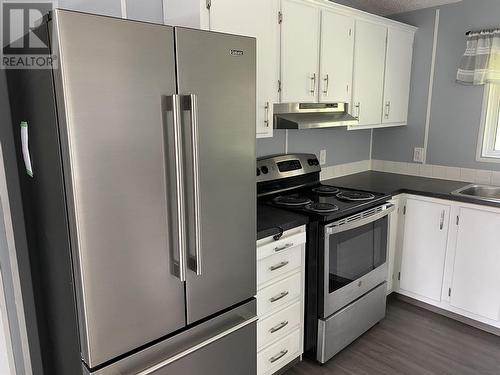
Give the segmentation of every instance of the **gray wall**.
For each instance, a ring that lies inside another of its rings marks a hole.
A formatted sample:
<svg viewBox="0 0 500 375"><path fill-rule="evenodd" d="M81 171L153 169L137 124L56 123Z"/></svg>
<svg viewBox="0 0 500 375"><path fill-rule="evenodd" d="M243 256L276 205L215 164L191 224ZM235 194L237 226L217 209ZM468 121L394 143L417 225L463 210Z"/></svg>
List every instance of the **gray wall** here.
<svg viewBox="0 0 500 375"><path fill-rule="evenodd" d="M345 127L343 128L311 129L305 130L288 130L288 153L296 152L313 153L319 156L320 149L325 149L327 152L326 166L330 166L370 159L370 130L347 131ZM274 130L274 138L261 139L257 140L257 156L262 156L281 153L284 153L285 147L285 130Z"/></svg>
<svg viewBox="0 0 500 375"><path fill-rule="evenodd" d="M441 7L431 113L427 163L448 166L496 170L500 170L500 164L476 162L476 153L481 113L484 86L464 86L455 82L456 72L465 48L464 33L469 30L500 26L500 0L465 0L462 2ZM424 104L427 98L431 56L434 15L433 9L406 13L395 16L397 20L418 26L417 37L413 67L409 122L408 128L382 129L374 131L373 159L379 159L408 162L412 160L413 147L423 145L426 108Z"/></svg>

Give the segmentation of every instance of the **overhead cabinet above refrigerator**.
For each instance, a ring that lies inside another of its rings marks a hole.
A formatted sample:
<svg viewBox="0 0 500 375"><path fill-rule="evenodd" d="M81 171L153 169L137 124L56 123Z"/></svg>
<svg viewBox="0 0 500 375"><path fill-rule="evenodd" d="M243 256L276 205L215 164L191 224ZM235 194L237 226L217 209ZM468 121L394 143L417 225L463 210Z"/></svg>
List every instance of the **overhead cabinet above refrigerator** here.
<svg viewBox="0 0 500 375"><path fill-rule="evenodd" d="M25 214L30 219L30 248L37 287L37 305L46 374L89 374L191 374L194 368L205 369L205 374L219 374L220 368L204 350L220 357L233 353L226 361L230 373L256 373L255 303L252 299L256 293L255 246L255 39L57 10L37 30L45 39L54 43L50 52L58 55L59 65L52 70L8 72L14 124L27 120L34 177L25 174L18 126L14 127L18 150Z"/></svg>

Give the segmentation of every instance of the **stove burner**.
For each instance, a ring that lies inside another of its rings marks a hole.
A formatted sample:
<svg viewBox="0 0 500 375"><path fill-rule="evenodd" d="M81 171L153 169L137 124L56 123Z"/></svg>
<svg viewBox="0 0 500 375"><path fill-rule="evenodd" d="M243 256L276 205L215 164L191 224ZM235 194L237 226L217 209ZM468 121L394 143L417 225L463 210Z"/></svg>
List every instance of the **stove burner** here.
<svg viewBox="0 0 500 375"><path fill-rule="evenodd" d="M333 195L338 193L341 191L337 188L332 186L324 185L322 185L318 187L312 189L313 192L320 194L329 195Z"/></svg>
<svg viewBox="0 0 500 375"><path fill-rule="evenodd" d="M311 203L311 201L309 198L298 195L290 195L286 196L279 196L275 198L274 197L274 202L279 205L286 206L304 206Z"/></svg>
<svg viewBox="0 0 500 375"><path fill-rule="evenodd" d="M321 203L316 202L308 204L305 206L305 210L312 212L319 213L330 213L338 210L339 208L335 205L328 203Z"/></svg>
<svg viewBox="0 0 500 375"><path fill-rule="evenodd" d="M349 201L368 201L373 199L376 197L372 194L367 192L353 191L344 191L342 192L341 192L336 195L338 199Z"/></svg>

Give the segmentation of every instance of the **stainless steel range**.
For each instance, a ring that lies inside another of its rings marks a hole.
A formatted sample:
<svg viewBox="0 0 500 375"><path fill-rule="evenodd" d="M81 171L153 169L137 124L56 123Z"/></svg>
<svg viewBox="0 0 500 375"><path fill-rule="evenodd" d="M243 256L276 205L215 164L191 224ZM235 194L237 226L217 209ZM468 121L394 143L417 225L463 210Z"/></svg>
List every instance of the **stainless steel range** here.
<svg viewBox="0 0 500 375"><path fill-rule="evenodd" d="M322 184L319 178L321 168L315 154L294 154L271 156L257 160L257 188L259 200L267 204L310 215L308 228L306 292L306 319L305 350L307 355L322 363L326 362L385 316L386 292L386 266L389 226L388 216L395 208L387 202L390 196L374 192L358 191Z"/></svg>

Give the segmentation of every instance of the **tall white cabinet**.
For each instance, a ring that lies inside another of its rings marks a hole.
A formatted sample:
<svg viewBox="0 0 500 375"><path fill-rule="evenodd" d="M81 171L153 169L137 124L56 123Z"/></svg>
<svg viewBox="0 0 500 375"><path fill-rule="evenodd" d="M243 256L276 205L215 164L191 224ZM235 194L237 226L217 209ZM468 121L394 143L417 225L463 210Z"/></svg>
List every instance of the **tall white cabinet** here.
<svg viewBox="0 0 500 375"><path fill-rule="evenodd" d="M408 110L413 50L413 33L408 31L389 28L387 36L387 48L385 68L384 94L382 124L391 124L395 125L407 123Z"/></svg>
<svg viewBox="0 0 500 375"><path fill-rule="evenodd" d="M320 55L320 65L319 70L320 74L319 99L320 102L345 102L351 104L352 92L352 79L354 48L354 32L355 20L351 17L339 14L328 10L321 11L321 32Z"/></svg>
<svg viewBox="0 0 500 375"><path fill-rule="evenodd" d="M257 38L257 80L256 84L257 94L257 106L256 111L257 121L256 125L257 137L269 137L273 135L273 104L279 101L278 89L279 59L279 26L278 22L279 0L258 0L246 1L224 0L215 0L211 2L210 13L210 30L214 31L239 34Z"/></svg>
<svg viewBox="0 0 500 375"><path fill-rule="evenodd" d="M281 102L317 102L319 75L320 9L313 4L299 0L282 0L281 7L281 80Z"/></svg>
<svg viewBox="0 0 500 375"><path fill-rule="evenodd" d="M383 25L364 21L356 21L354 71L353 75L354 79L353 100L354 107L353 114L360 119L357 127L364 126L371 126L380 124L382 115L382 103L384 91L384 75L385 65L387 28Z"/></svg>

